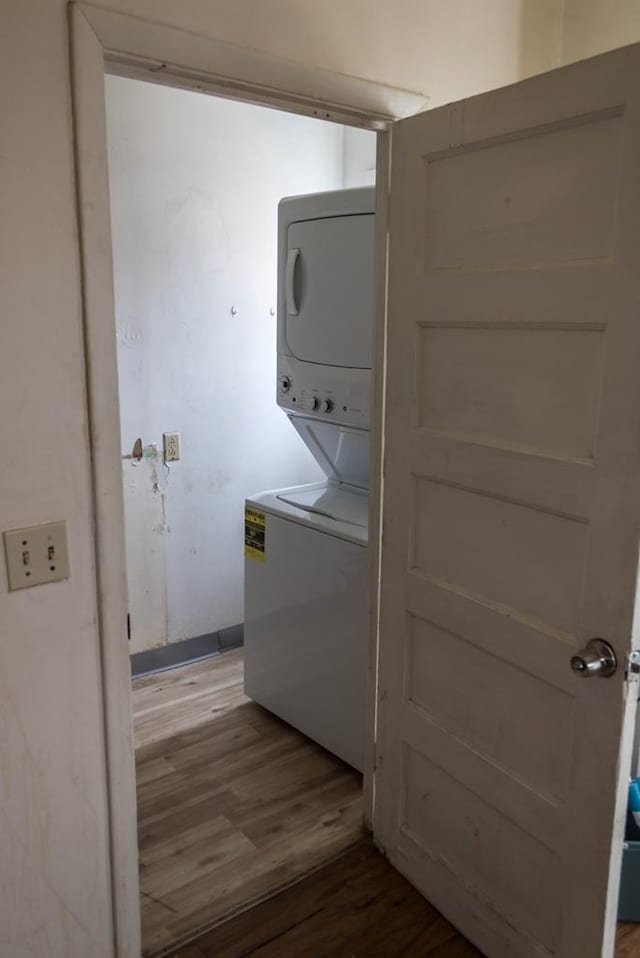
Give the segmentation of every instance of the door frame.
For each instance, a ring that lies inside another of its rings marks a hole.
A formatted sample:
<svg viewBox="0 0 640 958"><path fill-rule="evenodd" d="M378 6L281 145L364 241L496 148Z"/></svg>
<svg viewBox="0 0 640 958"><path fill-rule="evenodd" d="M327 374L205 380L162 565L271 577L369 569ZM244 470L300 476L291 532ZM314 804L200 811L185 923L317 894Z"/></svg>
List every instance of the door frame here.
<svg viewBox="0 0 640 958"><path fill-rule="evenodd" d="M92 483L97 608L101 669L101 691L105 745L113 944L115 958L140 958L140 924L136 794L127 623L127 594L123 495L120 467L120 425L110 216L104 74L109 73L224 97L371 130L377 133L375 296L373 345L369 567L370 601L366 752L364 768L364 822L370 828L373 814L377 685L378 629L386 349L387 203L391 153L390 128L393 121L424 109L428 100L424 95L284 60L82 2L70 2L71 79L84 344Z"/></svg>

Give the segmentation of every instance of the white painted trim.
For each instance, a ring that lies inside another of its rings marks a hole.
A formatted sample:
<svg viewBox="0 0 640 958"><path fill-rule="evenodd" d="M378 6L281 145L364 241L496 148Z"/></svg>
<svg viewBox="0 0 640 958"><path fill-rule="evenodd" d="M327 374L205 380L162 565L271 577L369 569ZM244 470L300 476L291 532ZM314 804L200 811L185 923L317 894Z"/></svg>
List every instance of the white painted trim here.
<svg viewBox="0 0 640 958"><path fill-rule="evenodd" d="M79 2L79 7L97 35L103 48L108 71L258 103L264 103L294 112L373 129L383 129L393 120L413 114L426 107L429 98L419 92L406 90L241 48L219 40L198 35Z"/></svg>
<svg viewBox="0 0 640 958"><path fill-rule="evenodd" d="M125 568L124 519L120 464L120 436L104 85L104 71L139 76L169 85L190 88L381 131L395 119L424 107L427 99L420 95L254 53L209 39L81 3L71 3L72 78L86 358L95 517L95 539L106 752L115 957L140 958L140 921L134 761L128 649L126 634L127 591ZM382 133L378 138L377 169L377 279L374 353L375 357L372 442L373 462L381 469L383 444L384 373L386 332L386 220L390 135ZM368 680L368 747L364 779L365 821L370 826L373 815L378 622L378 603L381 490L381 476L374 476L371 493L371 657Z"/></svg>
<svg viewBox="0 0 640 958"><path fill-rule="evenodd" d="M104 59L100 42L80 10L71 8L72 86L86 366L91 448L98 607L107 776L114 952L117 958L138 958L140 951L140 917L138 867L136 792L127 631L127 598L123 495L121 477L116 337L107 156L107 140L104 89Z"/></svg>
<svg viewBox="0 0 640 958"><path fill-rule="evenodd" d="M364 820L367 827L373 832L375 786L378 667L379 626L379 605L382 533L382 506L386 365L388 222L388 207L392 135L390 131L377 134L376 175L376 194L374 314L372 354L372 396L369 515L369 613L370 629L367 680L367 723L366 728L363 790L364 796Z"/></svg>

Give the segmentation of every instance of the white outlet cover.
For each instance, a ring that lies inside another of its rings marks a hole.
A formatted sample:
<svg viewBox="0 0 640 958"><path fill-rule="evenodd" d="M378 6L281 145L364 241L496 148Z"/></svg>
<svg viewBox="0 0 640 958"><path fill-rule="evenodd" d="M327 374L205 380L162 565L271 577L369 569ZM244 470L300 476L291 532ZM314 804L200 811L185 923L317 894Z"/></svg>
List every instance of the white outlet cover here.
<svg viewBox="0 0 640 958"><path fill-rule="evenodd" d="M180 448L180 433L177 432L163 433L163 453L164 461L167 462L177 461L181 459Z"/></svg>
<svg viewBox="0 0 640 958"><path fill-rule="evenodd" d="M47 583L67 579L70 575L65 521L60 521L4 532L4 540L9 589L13 591Z"/></svg>

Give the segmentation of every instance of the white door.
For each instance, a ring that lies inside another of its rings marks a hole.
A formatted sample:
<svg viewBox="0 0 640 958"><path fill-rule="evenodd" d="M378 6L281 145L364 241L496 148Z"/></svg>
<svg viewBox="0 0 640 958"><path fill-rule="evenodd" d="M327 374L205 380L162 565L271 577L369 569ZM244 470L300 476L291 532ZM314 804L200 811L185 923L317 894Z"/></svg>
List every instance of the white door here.
<svg viewBox="0 0 640 958"><path fill-rule="evenodd" d="M640 513L640 48L633 47L399 122L393 129L389 248L388 342L378 735L375 834L393 863L490 958L542 956L593 958L611 956L625 797L637 686L625 684L625 658L632 646ZM571 671L570 659L594 636L609 640L620 661L615 676L584 678Z"/></svg>

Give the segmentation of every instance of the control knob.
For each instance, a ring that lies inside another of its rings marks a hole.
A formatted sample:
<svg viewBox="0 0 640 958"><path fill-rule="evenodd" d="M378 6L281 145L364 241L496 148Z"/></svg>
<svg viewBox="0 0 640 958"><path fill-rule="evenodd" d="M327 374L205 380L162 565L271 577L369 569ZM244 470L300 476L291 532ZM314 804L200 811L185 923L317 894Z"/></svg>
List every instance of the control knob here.
<svg viewBox="0 0 640 958"><path fill-rule="evenodd" d="M289 377L284 375L279 379L280 387L283 392L287 392L291 386L291 381Z"/></svg>
<svg viewBox="0 0 640 958"><path fill-rule="evenodd" d="M320 408L322 412L327 413L332 412L334 404L331 399L326 399L321 402Z"/></svg>
<svg viewBox="0 0 640 958"><path fill-rule="evenodd" d="M311 401L311 406L312 410L317 411L320 407L320 401L318 397L313 397Z"/></svg>

